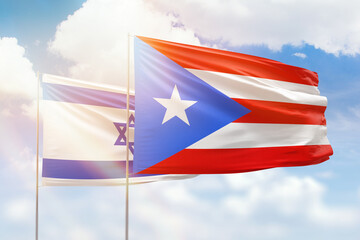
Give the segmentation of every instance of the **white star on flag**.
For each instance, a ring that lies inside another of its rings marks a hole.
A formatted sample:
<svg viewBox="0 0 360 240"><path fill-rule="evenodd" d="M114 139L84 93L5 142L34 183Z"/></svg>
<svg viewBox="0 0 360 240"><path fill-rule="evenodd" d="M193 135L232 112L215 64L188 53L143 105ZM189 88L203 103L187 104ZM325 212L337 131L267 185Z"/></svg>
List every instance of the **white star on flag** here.
<svg viewBox="0 0 360 240"><path fill-rule="evenodd" d="M162 123L163 124L169 120L176 116L186 123L186 124L190 126L185 110L197 102L198 101L182 100L181 100L179 92L176 85L175 85L170 99L158 98L154 98L154 99L167 109Z"/></svg>

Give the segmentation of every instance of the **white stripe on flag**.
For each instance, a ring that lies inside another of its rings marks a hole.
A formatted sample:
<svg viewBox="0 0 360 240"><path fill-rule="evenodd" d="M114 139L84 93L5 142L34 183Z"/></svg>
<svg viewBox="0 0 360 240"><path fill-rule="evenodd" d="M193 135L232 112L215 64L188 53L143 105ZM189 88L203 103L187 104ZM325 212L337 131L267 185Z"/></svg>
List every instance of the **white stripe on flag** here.
<svg viewBox="0 0 360 240"><path fill-rule="evenodd" d="M107 186L126 185L126 178L99 179L72 179L52 178L42 177L42 186ZM153 182L157 181L178 180L186 179L195 177L198 175L185 174L187 175L181 174L165 174L161 175L156 175L141 177L129 177L129 184L137 184Z"/></svg>
<svg viewBox="0 0 360 240"><path fill-rule="evenodd" d="M79 104L45 100L43 105L44 109L43 115L44 121L44 148L43 157L52 159L87 160L101 161L122 160L126 159L126 146L113 145L119 136L119 134L113 122L126 123L126 109L122 109ZM130 127L130 141L133 142L134 136L134 129ZM130 161L133 157L130 152Z"/></svg>
<svg viewBox="0 0 360 240"><path fill-rule="evenodd" d="M233 74L206 71L202 70L186 69L193 74L231 98L259 100L283 102L305 104L323 106L327 106L327 98L319 95L318 87L281 81L244 76Z"/></svg>
<svg viewBox="0 0 360 240"><path fill-rule="evenodd" d="M190 149L215 149L238 148L274 147L283 146L319 145L324 145L329 144L328 140L326 136L327 130L325 125L311 125L289 124L267 124L245 123L231 123L226 126L211 134L192 145L187 148Z"/></svg>

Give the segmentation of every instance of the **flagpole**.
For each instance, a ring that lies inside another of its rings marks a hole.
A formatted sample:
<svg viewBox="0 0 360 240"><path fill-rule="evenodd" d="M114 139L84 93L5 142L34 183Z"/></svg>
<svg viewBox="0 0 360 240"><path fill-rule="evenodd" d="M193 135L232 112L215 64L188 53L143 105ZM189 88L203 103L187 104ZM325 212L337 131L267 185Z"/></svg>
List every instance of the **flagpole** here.
<svg viewBox="0 0 360 240"><path fill-rule="evenodd" d="M39 101L40 83L39 72L37 72L37 112L36 131L36 205L35 224L35 240L38 240L38 212L39 198L38 194L39 186L39 162Z"/></svg>
<svg viewBox="0 0 360 240"><path fill-rule="evenodd" d="M128 58L128 62L127 83L127 109L126 134L127 132L126 141L126 192L125 221L125 240L128 240L129 220L129 120L130 116L129 111L129 105L130 85L130 34L128 34L128 54L127 52Z"/></svg>

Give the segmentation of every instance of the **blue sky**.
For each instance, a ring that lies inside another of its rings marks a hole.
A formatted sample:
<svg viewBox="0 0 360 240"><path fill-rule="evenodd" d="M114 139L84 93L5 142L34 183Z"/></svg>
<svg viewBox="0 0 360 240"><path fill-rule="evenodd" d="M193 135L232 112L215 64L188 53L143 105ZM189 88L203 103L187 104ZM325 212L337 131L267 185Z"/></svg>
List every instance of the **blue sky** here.
<svg viewBox="0 0 360 240"><path fill-rule="evenodd" d="M359 98L360 90L360 18L357 12L360 6L356 1L350 1L345 5L340 1L267 1L263 0L245 1L182 1L176 4L166 0L102 1L97 0L79 1L0 1L0 106L1 134L0 161L4 164L0 171L0 178L3 183L0 198L0 239L28 239L34 236L35 176L35 91L37 71L92 81L116 84L124 87L126 68L126 41L128 31L136 34L192 44L200 44L264 57L316 71L319 75L321 94L328 97L328 107L326 113L329 138L335 153L329 161L313 166L275 169L243 174L217 175L206 175L187 180L146 184L130 187L130 239L345 239L357 239L360 234L360 187L358 171L360 164L360 102ZM41 187L40 192L40 239L118 239L124 236L124 187Z"/></svg>

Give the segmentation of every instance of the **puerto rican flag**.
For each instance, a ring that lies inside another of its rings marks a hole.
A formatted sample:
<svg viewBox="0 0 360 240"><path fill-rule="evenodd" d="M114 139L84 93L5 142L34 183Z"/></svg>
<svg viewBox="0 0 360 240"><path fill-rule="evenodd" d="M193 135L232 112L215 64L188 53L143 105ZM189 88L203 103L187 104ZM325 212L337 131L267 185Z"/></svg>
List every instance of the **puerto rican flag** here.
<svg viewBox="0 0 360 240"><path fill-rule="evenodd" d="M137 116L135 134L134 171L144 174L205 174L245 172L277 167L301 166L315 164L328 160L333 153L327 137L326 121L324 115L327 104L327 98L320 95L318 88L318 77L315 72L268 59L232 52L171 42L143 37L135 37L135 106Z"/></svg>

